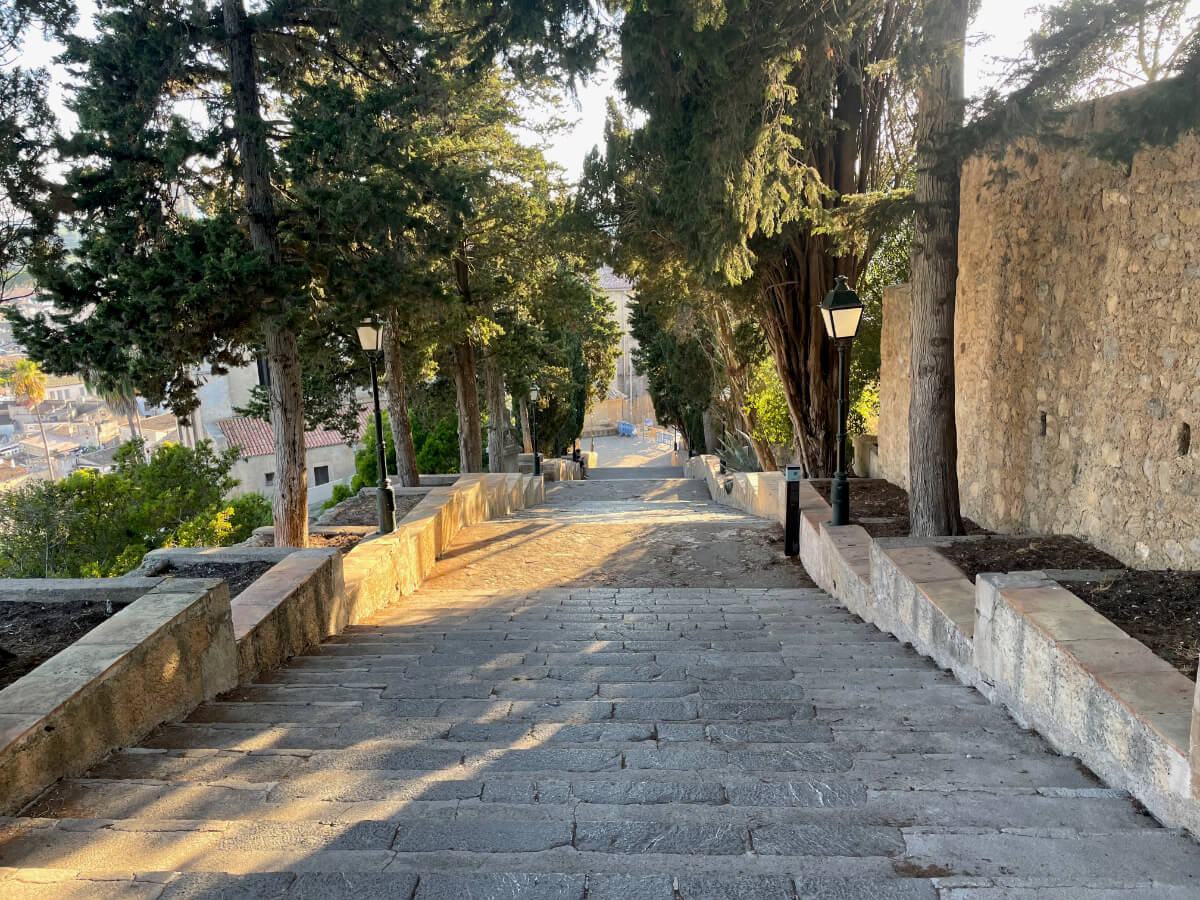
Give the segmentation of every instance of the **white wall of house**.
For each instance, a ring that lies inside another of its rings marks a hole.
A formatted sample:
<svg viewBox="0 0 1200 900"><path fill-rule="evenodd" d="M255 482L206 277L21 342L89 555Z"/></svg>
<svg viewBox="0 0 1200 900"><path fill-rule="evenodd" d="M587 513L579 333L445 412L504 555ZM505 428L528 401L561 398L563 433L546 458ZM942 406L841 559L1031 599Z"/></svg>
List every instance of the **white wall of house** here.
<svg viewBox="0 0 1200 900"><path fill-rule="evenodd" d="M226 375L216 376L209 374L205 375L205 382L197 392L200 401L199 418L211 438L214 429L207 427L222 419L237 416L236 407L243 407L249 402L253 390L259 383L258 365L250 365L230 370Z"/></svg>
<svg viewBox="0 0 1200 900"><path fill-rule="evenodd" d="M355 453L353 449L343 444L309 449L306 453L307 463L308 497L310 506L322 503L331 497L334 484L341 480L347 482L355 474ZM230 474L241 482L232 493L236 496L248 493L261 493L269 498L273 496L273 489L267 482L267 475L275 472L275 455L265 455L239 460L234 466ZM321 479L328 479L319 485Z"/></svg>

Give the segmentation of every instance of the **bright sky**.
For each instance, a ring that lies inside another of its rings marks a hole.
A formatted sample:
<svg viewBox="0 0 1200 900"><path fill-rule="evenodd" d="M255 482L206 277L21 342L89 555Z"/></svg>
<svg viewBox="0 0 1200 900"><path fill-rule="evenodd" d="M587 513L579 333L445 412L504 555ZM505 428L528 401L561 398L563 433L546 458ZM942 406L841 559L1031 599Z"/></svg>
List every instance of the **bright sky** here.
<svg viewBox="0 0 1200 900"><path fill-rule="evenodd" d="M996 70L995 59L1019 55L1024 41L1037 22L1037 14L1021 6L1022 0L983 0L980 12L972 28L973 38L967 54L967 90L969 96L992 83ZM584 157L593 147L602 143L607 98L615 93L615 70L610 68L581 87L576 98L559 113L572 122L572 127L556 136L546 155L565 169L571 179L579 177ZM47 66L58 49L33 34L27 41L23 62L31 66ZM81 30L90 31L90 21L95 8L94 0L79 0ZM61 104L61 91L51 98L57 114L63 118L65 111ZM65 75L56 71L56 76L60 81Z"/></svg>

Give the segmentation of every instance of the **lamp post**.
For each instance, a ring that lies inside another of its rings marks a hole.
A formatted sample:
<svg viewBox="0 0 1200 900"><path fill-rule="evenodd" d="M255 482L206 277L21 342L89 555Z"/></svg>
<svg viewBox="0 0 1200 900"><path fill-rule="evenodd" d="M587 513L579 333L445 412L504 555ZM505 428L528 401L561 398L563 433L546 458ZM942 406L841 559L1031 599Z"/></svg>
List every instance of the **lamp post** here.
<svg viewBox="0 0 1200 900"><path fill-rule="evenodd" d="M846 452L848 404L849 352L861 320L864 305L857 294L846 285L847 277L839 275L836 280L836 286L826 297L820 306L827 334L837 344L838 356L838 407L837 470L834 475L831 488L832 512L832 525L841 526L849 524L849 486L846 474Z"/></svg>
<svg viewBox="0 0 1200 900"><path fill-rule="evenodd" d="M530 395L531 400L530 417L530 422L531 440L533 451L533 476L541 476L541 469L538 445L537 423L536 418L538 405L540 397L540 391L536 384L531 386Z"/></svg>
<svg viewBox="0 0 1200 900"><path fill-rule="evenodd" d="M381 349L382 326L377 317L372 317L360 324L357 328L358 339L369 361L372 382L378 473L377 503L379 524L379 533L384 534L392 532L395 526L394 517L394 498L388 477L378 381L377 364Z"/></svg>

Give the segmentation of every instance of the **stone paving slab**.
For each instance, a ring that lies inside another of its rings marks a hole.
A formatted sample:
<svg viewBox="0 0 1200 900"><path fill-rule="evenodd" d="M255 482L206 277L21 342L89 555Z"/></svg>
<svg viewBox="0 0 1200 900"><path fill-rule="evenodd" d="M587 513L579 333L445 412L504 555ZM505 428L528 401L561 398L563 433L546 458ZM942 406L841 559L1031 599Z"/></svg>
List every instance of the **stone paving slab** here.
<svg viewBox="0 0 1200 900"><path fill-rule="evenodd" d="M1189 839L1157 827L1138 807L916 654L854 617L812 586L802 571L775 563L778 535L760 522L702 501L685 482L625 478L556 485L549 504L533 514L465 530L428 585L362 624L111 756L87 775L57 784L15 819L0 820L0 897L422 898L724 900L743 898L906 900L1200 896L1200 850Z"/></svg>

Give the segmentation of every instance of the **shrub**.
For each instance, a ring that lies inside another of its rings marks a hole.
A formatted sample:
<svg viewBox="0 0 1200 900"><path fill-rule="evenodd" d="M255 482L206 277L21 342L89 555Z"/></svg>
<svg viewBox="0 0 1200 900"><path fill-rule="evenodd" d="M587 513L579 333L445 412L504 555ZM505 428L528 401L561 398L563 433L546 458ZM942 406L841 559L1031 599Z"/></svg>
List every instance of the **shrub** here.
<svg viewBox="0 0 1200 900"><path fill-rule="evenodd" d="M163 546L224 545L246 539L255 527L270 522L270 507L261 495L248 495L231 501L226 498L237 482L228 474L236 458L236 452L217 453L207 441L193 449L166 443L144 460L139 442L131 442L117 451L114 472L102 475L85 469L59 481L31 484L0 494L0 577L92 577L121 575L137 566L147 551Z"/></svg>
<svg viewBox="0 0 1200 900"><path fill-rule="evenodd" d="M353 489L353 480L351 487L344 484L335 484L332 493L331 498L322 505L321 510L325 511L356 495L357 491ZM355 478L361 481L356 474Z"/></svg>

